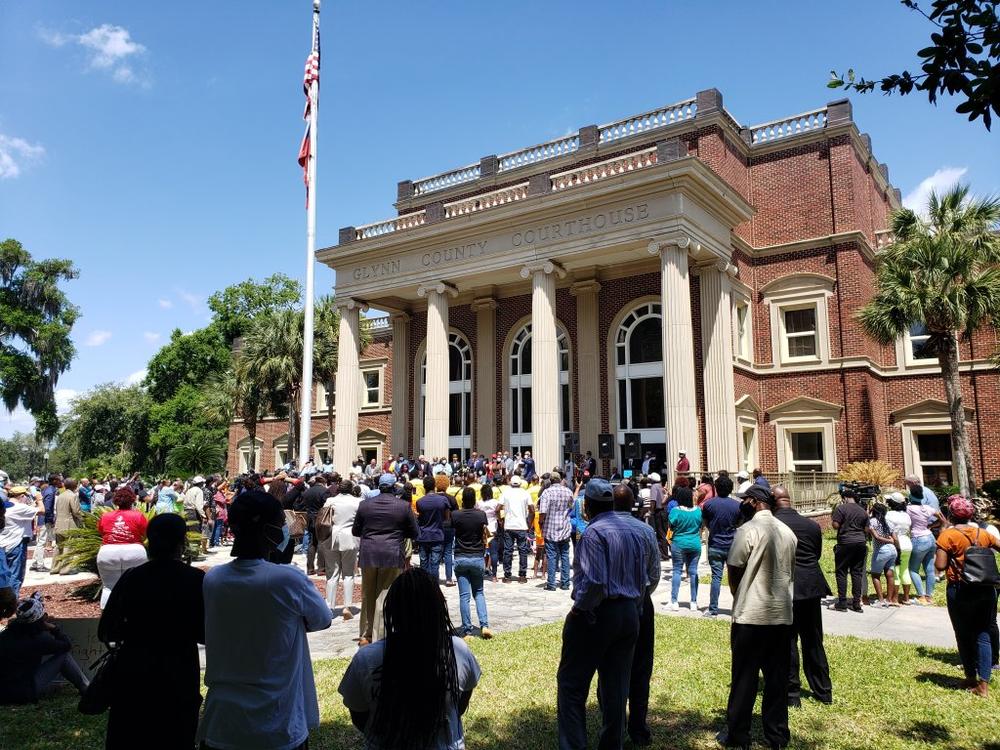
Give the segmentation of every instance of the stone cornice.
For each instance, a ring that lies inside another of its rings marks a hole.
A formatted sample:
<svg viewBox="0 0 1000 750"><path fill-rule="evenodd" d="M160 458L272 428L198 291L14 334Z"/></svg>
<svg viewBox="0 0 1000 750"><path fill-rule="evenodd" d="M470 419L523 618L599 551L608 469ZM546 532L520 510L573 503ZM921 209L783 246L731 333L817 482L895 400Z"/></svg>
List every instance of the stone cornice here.
<svg viewBox="0 0 1000 750"><path fill-rule="evenodd" d="M792 242L756 247L733 234L733 245L752 258L757 257L766 257L815 249L828 248L834 245L855 243L866 258L870 260L874 260L876 252L863 232L855 230L797 240Z"/></svg>

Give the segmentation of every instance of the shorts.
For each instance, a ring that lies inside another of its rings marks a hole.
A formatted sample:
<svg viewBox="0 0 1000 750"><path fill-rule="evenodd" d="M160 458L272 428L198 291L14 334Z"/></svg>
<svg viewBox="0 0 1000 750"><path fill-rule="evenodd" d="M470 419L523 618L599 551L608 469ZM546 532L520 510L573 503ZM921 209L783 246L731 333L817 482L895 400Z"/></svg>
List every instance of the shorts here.
<svg viewBox="0 0 1000 750"><path fill-rule="evenodd" d="M870 570L871 574L876 575L881 575L891 571L896 562L897 555L895 547L889 543L879 548L877 552L872 555Z"/></svg>

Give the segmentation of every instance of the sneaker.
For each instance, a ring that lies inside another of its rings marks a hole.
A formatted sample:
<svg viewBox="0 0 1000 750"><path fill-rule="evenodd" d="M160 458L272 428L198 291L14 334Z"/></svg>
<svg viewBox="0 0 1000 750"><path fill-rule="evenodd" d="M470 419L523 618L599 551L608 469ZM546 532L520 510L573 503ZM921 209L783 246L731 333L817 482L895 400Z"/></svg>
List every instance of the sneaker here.
<svg viewBox="0 0 1000 750"><path fill-rule="evenodd" d="M851 611L858 613L862 613L863 611L863 606L859 604L860 605L852 605L850 608Z"/></svg>
<svg viewBox="0 0 1000 750"><path fill-rule="evenodd" d="M702 617L709 618L715 618L719 617L717 612L713 612L709 610L705 610L702 614Z"/></svg>
<svg viewBox="0 0 1000 750"><path fill-rule="evenodd" d="M444 583L446 587L452 587L456 586L456 582L452 580L448 580Z"/></svg>
<svg viewBox="0 0 1000 750"><path fill-rule="evenodd" d="M568 591L571 589L571 585L561 585L560 588L561 590Z"/></svg>
<svg viewBox="0 0 1000 750"><path fill-rule="evenodd" d="M518 583L522 584L526 584L527 582L527 577L525 576L519 576L518 579Z"/></svg>
<svg viewBox="0 0 1000 750"><path fill-rule="evenodd" d="M674 601L668 605L668 610L676 612L679 611L679 606L678 602Z"/></svg>
<svg viewBox="0 0 1000 750"><path fill-rule="evenodd" d="M493 638L493 632L487 627L483 627L485 628L481 628L481 636L483 640L488 640Z"/></svg>
<svg viewBox="0 0 1000 750"><path fill-rule="evenodd" d="M845 605L835 604L828 605L829 610L841 612L847 612L849 608Z"/></svg>
<svg viewBox="0 0 1000 750"><path fill-rule="evenodd" d="M557 590L555 586L551 586L547 585L543 587L545 591L555 591Z"/></svg>
<svg viewBox="0 0 1000 750"><path fill-rule="evenodd" d="M505 584L513 583L512 582L512 578L509 576L504 576L501 581Z"/></svg>
<svg viewBox="0 0 1000 750"><path fill-rule="evenodd" d="M354 618L353 614L348 608L344 608L342 613L342 617L344 621L348 621Z"/></svg>

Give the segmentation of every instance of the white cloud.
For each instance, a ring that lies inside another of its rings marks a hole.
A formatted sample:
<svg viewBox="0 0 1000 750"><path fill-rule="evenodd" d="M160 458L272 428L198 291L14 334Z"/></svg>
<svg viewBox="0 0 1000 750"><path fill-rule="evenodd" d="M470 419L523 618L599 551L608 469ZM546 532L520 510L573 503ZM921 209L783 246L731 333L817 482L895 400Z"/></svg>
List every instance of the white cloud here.
<svg viewBox="0 0 1000 750"><path fill-rule="evenodd" d="M196 312L201 310L204 304L204 297L198 294L178 287L175 291L180 299L189 306Z"/></svg>
<svg viewBox="0 0 1000 750"><path fill-rule="evenodd" d="M173 307L173 302L167 299L160 298L158 301L159 306L163 309L169 309Z"/></svg>
<svg viewBox="0 0 1000 750"><path fill-rule="evenodd" d="M161 338L161 334L155 332L145 331L143 334L144 339L149 343L155 343Z"/></svg>
<svg viewBox="0 0 1000 750"><path fill-rule="evenodd" d="M23 407L19 406L9 413L0 406L0 412L3 416L0 419L0 436L7 437L11 436L16 432L32 432L35 426L34 419Z"/></svg>
<svg viewBox="0 0 1000 750"><path fill-rule="evenodd" d="M98 329L91 332L85 341L85 345L93 347L100 346L107 342L112 336L112 332L105 330Z"/></svg>
<svg viewBox="0 0 1000 750"><path fill-rule="evenodd" d="M46 150L39 144L33 144L21 138L10 136L0 133L0 179L11 179L19 176L23 167L42 158Z"/></svg>
<svg viewBox="0 0 1000 750"><path fill-rule="evenodd" d="M145 46L133 40L129 31L123 27L111 24L102 24L82 34L76 35L41 29L38 34L44 42L54 47L62 47L72 43L81 46L87 53L89 68L107 73L118 83L149 86L149 79L144 70L137 66L137 62L145 57L147 50Z"/></svg>
<svg viewBox="0 0 1000 750"><path fill-rule="evenodd" d="M68 388L57 388L54 394L58 414L66 414L72 405L72 401L80 394L77 390Z"/></svg>
<svg viewBox="0 0 1000 750"><path fill-rule="evenodd" d="M918 186L903 198L903 205L921 215L925 214L929 197L932 191L939 196L955 185L968 171L967 167L946 167L938 169L930 176L921 181Z"/></svg>
<svg viewBox="0 0 1000 750"><path fill-rule="evenodd" d="M131 373L125 380L126 385L136 385L142 382L145 378L147 373L147 369L144 369Z"/></svg>

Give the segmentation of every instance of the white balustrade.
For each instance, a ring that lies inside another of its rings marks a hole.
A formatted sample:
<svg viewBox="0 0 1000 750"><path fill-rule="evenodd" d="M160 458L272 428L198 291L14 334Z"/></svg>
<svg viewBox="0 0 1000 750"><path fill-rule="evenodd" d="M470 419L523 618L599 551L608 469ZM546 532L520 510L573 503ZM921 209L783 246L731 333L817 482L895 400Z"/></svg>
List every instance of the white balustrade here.
<svg viewBox="0 0 1000 750"><path fill-rule="evenodd" d="M894 233L889 229L884 230L875 231L875 250L881 250L892 244L895 240Z"/></svg>
<svg viewBox="0 0 1000 750"><path fill-rule="evenodd" d="M359 240L373 238L416 227L425 223L425 210L403 215L382 221L360 226L355 229L355 239Z"/></svg>
<svg viewBox="0 0 1000 750"><path fill-rule="evenodd" d="M603 144L618 140L672 124L693 118L697 111L696 99L687 100L602 126L599 130L599 142Z"/></svg>
<svg viewBox="0 0 1000 750"><path fill-rule="evenodd" d="M596 163L555 174L551 176L552 190L557 191L575 186L594 182L652 166L657 163L656 146L644 150L622 155Z"/></svg>
<svg viewBox="0 0 1000 750"><path fill-rule="evenodd" d="M415 181L413 185L415 196L441 190L478 179L480 175L480 164L473 164L450 171Z"/></svg>
<svg viewBox="0 0 1000 750"><path fill-rule="evenodd" d="M823 128L826 126L827 118L826 108L817 110L757 125L751 126L752 144L770 142Z"/></svg>
<svg viewBox="0 0 1000 750"><path fill-rule="evenodd" d="M498 156L498 172L503 172L561 156L574 152L579 148L579 134L570 136Z"/></svg>
<svg viewBox="0 0 1000 750"><path fill-rule="evenodd" d="M366 318L361 318L361 327L368 330L370 332L377 332L387 330L391 327L389 316L378 316L380 317Z"/></svg>
<svg viewBox="0 0 1000 750"><path fill-rule="evenodd" d="M529 182L525 182L470 197L462 200L444 204L445 217L450 218L473 213L503 205L526 198L528 194L528 188Z"/></svg>

